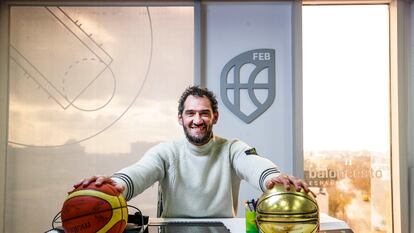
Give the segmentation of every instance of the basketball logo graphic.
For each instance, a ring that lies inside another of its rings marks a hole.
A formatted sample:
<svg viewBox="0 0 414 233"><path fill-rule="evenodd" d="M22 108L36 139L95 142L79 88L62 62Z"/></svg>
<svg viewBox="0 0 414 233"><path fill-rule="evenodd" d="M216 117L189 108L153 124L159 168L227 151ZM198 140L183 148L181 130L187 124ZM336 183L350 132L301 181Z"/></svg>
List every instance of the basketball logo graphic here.
<svg viewBox="0 0 414 233"><path fill-rule="evenodd" d="M255 50L247 51L231 59L224 67L221 73L220 86L220 90L221 98L225 106L234 114L246 123L250 123L267 110L272 104L275 98L275 49L257 49ZM250 103L248 103L249 99L252 104L249 109L242 109Z"/></svg>

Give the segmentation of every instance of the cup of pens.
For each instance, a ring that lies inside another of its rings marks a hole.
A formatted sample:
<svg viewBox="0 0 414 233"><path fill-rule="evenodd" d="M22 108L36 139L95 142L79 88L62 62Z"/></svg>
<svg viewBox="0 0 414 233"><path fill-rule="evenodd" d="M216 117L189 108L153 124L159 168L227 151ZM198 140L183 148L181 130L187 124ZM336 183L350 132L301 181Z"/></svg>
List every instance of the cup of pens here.
<svg viewBox="0 0 414 233"><path fill-rule="evenodd" d="M256 222L256 208L257 200L253 199L251 200L249 200L245 201L245 219L246 229L246 233L259 233L259 231Z"/></svg>

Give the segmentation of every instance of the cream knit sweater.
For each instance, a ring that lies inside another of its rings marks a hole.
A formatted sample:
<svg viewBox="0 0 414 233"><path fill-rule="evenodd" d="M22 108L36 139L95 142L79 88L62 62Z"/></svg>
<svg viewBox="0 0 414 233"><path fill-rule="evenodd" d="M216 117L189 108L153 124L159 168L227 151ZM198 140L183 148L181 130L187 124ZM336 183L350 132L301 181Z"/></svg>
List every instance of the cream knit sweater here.
<svg viewBox="0 0 414 233"><path fill-rule="evenodd" d="M174 141L159 144L150 149L138 162L114 174L112 178L115 182L123 184L126 188L123 194L128 201L158 181L162 192L162 202L163 208L162 217L234 217L237 211L239 187L242 179L263 191L265 190L265 182L270 178L279 174L278 169L271 161L256 154L255 149L238 140L229 140L215 136L204 146L196 146L190 143L184 138Z"/></svg>

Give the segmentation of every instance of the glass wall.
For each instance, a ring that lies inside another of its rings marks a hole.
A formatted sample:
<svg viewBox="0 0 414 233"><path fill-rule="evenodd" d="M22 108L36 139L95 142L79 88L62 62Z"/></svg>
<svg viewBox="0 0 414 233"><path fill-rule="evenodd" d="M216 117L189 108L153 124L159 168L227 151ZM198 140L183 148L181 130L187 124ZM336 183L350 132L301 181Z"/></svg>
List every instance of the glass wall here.
<svg viewBox="0 0 414 233"><path fill-rule="evenodd" d="M332 216L346 221L356 233L392 232L392 224L390 162L390 102L389 49L389 10L387 5L350 5L346 6L303 6L303 98L305 179L318 195L318 201L322 211Z"/></svg>
<svg viewBox="0 0 414 233"><path fill-rule="evenodd" d="M178 98L183 90L194 82L194 15L192 6L147 7L143 6L114 7L36 6L12 6L10 12L9 76L10 90L9 115L9 144L7 157L6 232L43 232L51 228L51 220L58 212L71 186L82 178L100 174L110 175L120 169L138 160L146 149L162 140L181 137L182 133L176 119ZM147 215L156 217L157 184L129 203L139 208Z"/></svg>

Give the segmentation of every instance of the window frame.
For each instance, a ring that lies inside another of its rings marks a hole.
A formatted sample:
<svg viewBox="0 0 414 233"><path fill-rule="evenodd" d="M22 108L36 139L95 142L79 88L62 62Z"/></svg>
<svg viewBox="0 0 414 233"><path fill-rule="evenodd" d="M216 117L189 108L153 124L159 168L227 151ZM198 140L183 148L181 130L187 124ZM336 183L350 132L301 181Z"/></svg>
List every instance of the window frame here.
<svg viewBox="0 0 414 233"><path fill-rule="evenodd" d="M408 83L410 63L410 43L409 26L411 22L410 11L411 1L405 0L342 0L338 1L324 0L302 0L303 5L327 5L388 4L389 8L390 35L390 109L391 155L391 174L392 206L392 232L409 232L409 208L406 207L408 204L408 152L409 143L408 138L408 99L409 87Z"/></svg>

